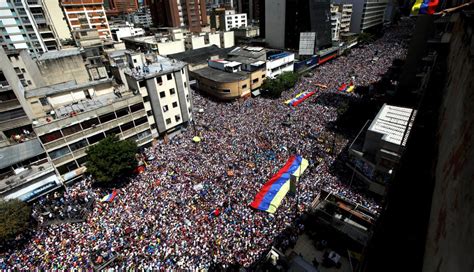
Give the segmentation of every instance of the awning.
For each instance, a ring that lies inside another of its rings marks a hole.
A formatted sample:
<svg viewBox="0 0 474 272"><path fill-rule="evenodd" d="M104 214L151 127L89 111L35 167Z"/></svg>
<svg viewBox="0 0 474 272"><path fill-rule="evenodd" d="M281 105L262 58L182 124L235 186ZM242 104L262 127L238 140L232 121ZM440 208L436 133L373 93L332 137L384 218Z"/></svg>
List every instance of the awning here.
<svg viewBox="0 0 474 272"><path fill-rule="evenodd" d="M253 63L250 65L255 66L260 66L266 63L263 61L258 61Z"/></svg>
<svg viewBox="0 0 474 272"><path fill-rule="evenodd" d="M40 143L38 139L34 139L25 142L5 147L0 149L0 169L2 169L12 165L34 157L41 154L45 152Z"/></svg>
<svg viewBox="0 0 474 272"><path fill-rule="evenodd" d="M261 94L260 89L259 89L252 91L252 96L254 96L255 97L260 95Z"/></svg>
<svg viewBox="0 0 474 272"><path fill-rule="evenodd" d="M34 183L24 188L6 196L5 195L5 199L11 199L15 198L19 199L23 201L27 201L53 189L60 187L60 183L56 175L52 172L49 176L40 181Z"/></svg>

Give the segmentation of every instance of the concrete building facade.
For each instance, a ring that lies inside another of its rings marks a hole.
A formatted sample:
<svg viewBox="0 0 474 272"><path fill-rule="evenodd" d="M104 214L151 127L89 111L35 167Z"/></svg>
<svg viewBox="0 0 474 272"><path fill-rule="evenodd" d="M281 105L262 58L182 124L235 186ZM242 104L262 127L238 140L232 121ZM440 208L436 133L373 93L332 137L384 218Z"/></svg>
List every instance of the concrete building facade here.
<svg viewBox="0 0 474 272"><path fill-rule="evenodd" d="M0 2L0 42L5 50L28 49L30 53L36 56L49 50L58 50L61 46L57 33L52 24L51 19L49 14L43 5L43 1L36 0L30 1L13 1L9 2L5 1Z"/></svg>
<svg viewBox="0 0 474 272"><path fill-rule="evenodd" d="M150 8L151 10L151 14L155 24L159 26L176 27L184 27L193 32L201 32L201 27L208 25L205 0L194 0L174 1L156 0L151 2Z"/></svg>
<svg viewBox="0 0 474 272"><path fill-rule="evenodd" d="M103 4L103 0L90 0L86 1L80 0L61 0L61 5L65 14L70 30L93 29L97 30L101 39L105 40L109 40L112 38L108 22Z"/></svg>
<svg viewBox="0 0 474 272"><path fill-rule="evenodd" d="M192 119L192 95L190 91L187 65L183 62L169 59L161 56L155 55L146 58L141 54L130 54L129 59L132 70L126 72L126 78L129 88L136 93L140 93L144 100L145 110L146 110L151 128L152 135L155 137L176 131L182 127L186 127Z"/></svg>
<svg viewBox="0 0 474 272"><path fill-rule="evenodd" d="M370 31L378 30L383 26L385 13L386 7L387 9L388 0L366 0L362 1L350 0L334 0L333 3L338 4L352 5L352 11L350 27L350 32L359 33ZM348 6L346 6L346 10L348 10Z"/></svg>
<svg viewBox="0 0 474 272"><path fill-rule="evenodd" d="M269 47L280 49L299 49L300 32L312 32L316 33L315 47L319 49L329 48L332 44L331 35L330 8L330 4L329 0L266 0L265 3L265 41Z"/></svg>
<svg viewBox="0 0 474 272"><path fill-rule="evenodd" d="M229 31L235 28L247 27L247 14L243 13L239 13L231 12L227 13L227 11L225 15L223 15L223 19L220 23L221 26L224 25L224 27L222 27L222 30Z"/></svg>
<svg viewBox="0 0 474 272"><path fill-rule="evenodd" d="M121 42L121 38L126 37L143 36L145 35L145 31L141 28L140 27L136 27L132 24L129 24L127 21L126 24L122 25L115 25L111 26L112 39L117 42Z"/></svg>
<svg viewBox="0 0 474 272"><path fill-rule="evenodd" d="M385 104L371 123L368 121L359 134L350 146L349 151L351 162L348 166L352 169L359 179L367 184L369 190L380 195L384 195L386 191L386 184L390 179L392 172L397 166L401 156L402 150L410 133L412 124L417 112L410 108L398 107Z"/></svg>
<svg viewBox="0 0 474 272"><path fill-rule="evenodd" d="M34 116L33 128L52 163L63 181L68 182L85 172L86 148L91 145L110 135L117 135L121 139L132 139L140 146L150 143L152 139L150 128L144 106L143 97L118 86L114 86L111 79L102 80L78 84L74 80L32 90L26 91L25 96L32 109Z"/></svg>

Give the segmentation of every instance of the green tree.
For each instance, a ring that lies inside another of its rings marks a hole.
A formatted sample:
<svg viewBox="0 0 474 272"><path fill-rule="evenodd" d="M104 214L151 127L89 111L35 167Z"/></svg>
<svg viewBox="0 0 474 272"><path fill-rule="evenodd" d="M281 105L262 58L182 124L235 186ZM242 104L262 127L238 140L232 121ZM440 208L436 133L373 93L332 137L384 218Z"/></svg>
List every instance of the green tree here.
<svg viewBox="0 0 474 272"><path fill-rule="evenodd" d="M270 79L266 79L263 85L262 86L263 91L264 89L263 95L273 98L277 98L281 97L282 92L288 89L293 87L296 83L298 79L298 74L297 74L293 72L284 72L277 77L278 78Z"/></svg>
<svg viewBox="0 0 474 272"><path fill-rule="evenodd" d="M117 178L128 174L137 167L137 161L135 157L138 150L137 145L134 141L128 140L120 141L117 136L110 136L100 141L98 144L89 147L86 152L88 156L87 165L87 173L91 174L95 181L101 183L109 183Z"/></svg>
<svg viewBox="0 0 474 272"><path fill-rule="evenodd" d="M19 200L15 199L5 201L0 199L0 241L6 241L15 238L19 234L23 232L29 228L30 224L31 209L27 204Z"/></svg>

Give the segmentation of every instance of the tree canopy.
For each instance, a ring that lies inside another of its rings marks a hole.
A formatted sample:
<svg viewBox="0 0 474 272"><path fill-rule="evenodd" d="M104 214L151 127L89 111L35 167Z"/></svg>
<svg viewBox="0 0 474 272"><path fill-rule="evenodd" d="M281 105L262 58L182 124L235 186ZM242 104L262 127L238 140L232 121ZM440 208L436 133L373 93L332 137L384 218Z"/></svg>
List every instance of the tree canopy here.
<svg viewBox="0 0 474 272"><path fill-rule="evenodd" d="M284 72L277 77L273 79L266 79L262 87L263 91L264 89L263 95L273 98L277 98L281 97L281 93L286 90L294 86L296 83L298 79L298 74L297 74L293 72Z"/></svg>
<svg viewBox="0 0 474 272"><path fill-rule="evenodd" d="M6 241L15 238L19 234L23 232L29 228L30 224L30 220L31 210L29 206L25 203L16 199L6 200L0 200L0 241Z"/></svg>
<svg viewBox="0 0 474 272"><path fill-rule="evenodd" d="M137 145L133 140L126 140L120 141L117 136L109 136L102 140L97 144L89 147L86 152L88 156L88 159L86 164L87 168L87 173L91 174L95 182L102 183L108 183L120 177L132 172L137 166L136 154L138 150Z"/></svg>

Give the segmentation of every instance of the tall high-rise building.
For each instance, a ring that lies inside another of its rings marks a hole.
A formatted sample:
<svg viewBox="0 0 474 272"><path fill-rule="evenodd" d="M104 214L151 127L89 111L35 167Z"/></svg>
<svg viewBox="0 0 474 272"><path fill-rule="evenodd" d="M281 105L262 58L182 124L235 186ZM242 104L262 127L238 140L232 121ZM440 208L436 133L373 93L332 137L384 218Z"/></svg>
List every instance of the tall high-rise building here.
<svg viewBox="0 0 474 272"><path fill-rule="evenodd" d="M105 2L102 0L61 0L61 4L63 8L69 26L71 31L85 29L97 29L98 32L101 39L111 39L111 33L110 29L103 4Z"/></svg>
<svg viewBox="0 0 474 272"><path fill-rule="evenodd" d="M266 41L270 47L296 49L299 47L300 32L312 32L316 33L315 47L319 49L330 47L332 45L331 36L331 25L330 0L265 0L265 37Z"/></svg>
<svg viewBox="0 0 474 272"><path fill-rule="evenodd" d="M138 0L104 0L104 8L105 8L108 15L116 15L129 13L138 11L139 5Z"/></svg>
<svg viewBox="0 0 474 272"><path fill-rule="evenodd" d="M150 7L152 17L155 23L160 26L179 27L186 27L192 32L201 32L201 27L208 25L206 9L206 0L185 0L181 1L177 0L151 0Z"/></svg>
<svg viewBox="0 0 474 272"><path fill-rule="evenodd" d="M352 4L352 14L350 26L350 31L357 33L372 31L379 29L383 26L385 13L388 4L388 0L363 0L365 1L357 0L334 0L333 2L336 4Z"/></svg>
<svg viewBox="0 0 474 272"><path fill-rule="evenodd" d="M31 54L40 54L49 50L59 50L60 44L57 33L52 24L49 14L43 5L44 2L40 0L30 0L28 1L0 1L0 41L4 50L23 49L28 49Z"/></svg>
<svg viewBox="0 0 474 272"><path fill-rule="evenodd" d="M264 2L264 0L237 0L236 3L235 7L234 7L238 13L246 13L248 17L249 22L252 23L260 19L261 15L261 12L265 12L262 9Z"/></svg>

